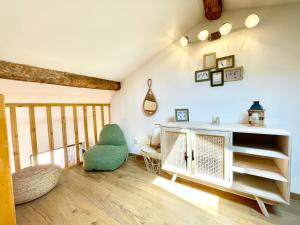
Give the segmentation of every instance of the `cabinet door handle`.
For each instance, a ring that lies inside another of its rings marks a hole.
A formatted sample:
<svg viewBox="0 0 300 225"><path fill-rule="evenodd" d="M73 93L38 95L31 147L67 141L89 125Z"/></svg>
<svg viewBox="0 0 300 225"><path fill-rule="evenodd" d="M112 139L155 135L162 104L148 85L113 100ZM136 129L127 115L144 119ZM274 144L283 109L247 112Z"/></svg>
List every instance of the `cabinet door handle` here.
<svg viewBox="0 0 300 225"><path fill-rule="evenodd" d="M193 162L195 158L194 157L194 150L192 150L192 160Z"/></svg>
<svg viewBox="0 0 300 225"><path fill-rule="evenodd" d="M187 154L187 152L186 153L185 151L184 156L185 161L186 165L187 168L187 163L188 165L187 161L188 157L189 158Z"/></svg>

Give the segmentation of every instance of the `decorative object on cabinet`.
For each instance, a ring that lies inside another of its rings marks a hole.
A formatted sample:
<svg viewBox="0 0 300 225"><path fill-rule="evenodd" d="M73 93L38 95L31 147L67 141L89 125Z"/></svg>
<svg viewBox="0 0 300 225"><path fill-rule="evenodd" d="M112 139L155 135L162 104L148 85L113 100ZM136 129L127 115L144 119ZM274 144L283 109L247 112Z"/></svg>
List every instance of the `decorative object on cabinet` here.
<svg viewBox="0 0 300 225"><path fill-rule="evenodd" d="M155 126L152 130L152 132L150 140L150 147L154 148L155 150L159 150L160 152L159 148L160 150L160 130L161 132L160 126L159 124L155 124Z"/></svg>
<svg viewBox="0 0 300 225"><path fill-rule="evenodd" d="M233 68L235 65L235 59L234 55L229 55L231 56L221 57L223 58L218 58L216 59L216 63L217 69L222 69Z"/></svg>
<svg viewBox="0 0 300 225"><path fill-rule="evenodd" d="M152 79L148 79L147 83L148 85L148 91L145 97L143 104L143 111L146 116L152 116L157 111L157 107L158 108L156 99L153 93L151 88L152 84Z"/></svg>
<svg viewBox="0 0 300 225"><path fill-rule="evenodd" d="M212 125L220 125L220 117L218 116L212 116Z"/></svg>
<svg viewBox="0 0 300 225"><path fill-rule="evenodd" d="M225 69L224 72L224 81L227 82L242 80L243 78L243 67L235 67L237 68L233 68Z"/></svg>
<svg viewBox="0 0 300 225"><path fill-rule="evenodd" d="M259 101L254 101L253 104L248 111L248 120L250 125L253 126L263 127L264 126L265 112L265 111L262 106L261 106Z"/></svg>
<svg viewBox="0 0 300 225"><path fill-rule="evenodd" d="M211 80L210 78L211 86L211 87L222 86L224 85L224 77L223 70L215 70L217 71L213 71L209 74L211 74Z"/></svg>
<svg viewBox="0 0 300 225"><path fill-rule="evenodd" d="M200 70L195 72L195 82L199 82L206 81L210 80L210 70L206 69L204 70Z"/></svg>
<svg viewBox="0 0 300 225"><path fill-rule="evenodd" d="M203 57L203 68L206 69L211 69L216 68L216 53L214 52L212 53L204 54Z"/></svg>
<svg viewBox="0 0 300 225"><path fill-rule="evenodd" d="M175 112L175 120L178 122L188 122L189 120L189 110L187 109L176 109Z"/></svg>
<svg viewBox="0 0 300 225"><path fill-rule="evenodd" d="M264 128L250 127L246 124L227 124L216 126L206 123L175 123L161 124L161 137L162 169L173 176L172 181L174 182L177 176L215 188L252 199L257 201L262 212L265 216L269 215L264 203L271 204L289 204L290 200L290 172L291 134L285 130L272 128Z"/></svg>

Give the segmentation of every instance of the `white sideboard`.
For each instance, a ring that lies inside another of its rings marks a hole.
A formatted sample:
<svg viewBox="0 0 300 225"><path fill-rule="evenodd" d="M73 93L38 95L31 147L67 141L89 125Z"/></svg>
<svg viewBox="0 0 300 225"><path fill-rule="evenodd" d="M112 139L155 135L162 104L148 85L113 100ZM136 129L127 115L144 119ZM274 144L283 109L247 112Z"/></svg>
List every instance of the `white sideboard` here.
<svg viewBox="0 0 300 225"><path fill-rule="evenodd" d="M172 181L175 181L178 176L216 188L253 199L257 201L264 215L269 216L264 203L272 204L276 204L280 203L289 204L290 198L290 167L291 145L291 134L285 130L274 128L268 128L250 127L249 125L237 124L212 125L207 123L180 123L167 123L161 125L162 169L173 175Z"/></svg>

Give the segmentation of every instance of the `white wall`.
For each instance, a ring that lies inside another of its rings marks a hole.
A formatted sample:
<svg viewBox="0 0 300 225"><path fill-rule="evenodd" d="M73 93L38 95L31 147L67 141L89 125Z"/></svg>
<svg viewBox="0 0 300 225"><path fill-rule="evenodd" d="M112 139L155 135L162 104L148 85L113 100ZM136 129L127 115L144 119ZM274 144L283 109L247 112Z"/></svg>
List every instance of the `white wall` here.
<svg viewBox="0 0 300 225"><path fill-rule="evenodd" d="M234 32L216 41L193 44L186 48L181 48L176 42L153 58L122 82L122 89L112 97L112 117L113 121L120 124L126 135L129 146L132 152L139 153L139 146L133 143L135 137L142 143L148 138L155 123L164 122L174 117L174 108L190 108L190 121L210 121L213 115L219 115L222 122L236 123L245 122L246 112L253 100L260 100L266 110L266 124L288 129L293 135L292 174L292 191L300 194L300 166L298 162L300 158L300 130L299 126L300 96L299 86L300 82L300 47L299 43L300 37L300 4L292 4L278 6L240 10L226 11L220 20L213 22L203 22L190 31L189 37L196 40L196 33L208 27L210 31L216 31L222 23L227 21L232 23L234 27L241 27L247 15L251 13L259 13L261 20L259 26L250 30L245 28ZM216 52L218 57L234 54L236 58L236 66L244 66L244 81L227 83L222 87L211 88L209 82L199 83L194 83L194 71L202 69L202 55L211 52ZM142 110L142 103L147 91L147 78L153 78L153 91L158 101L158 111L153 117L144 117Z"/></svg>
<svg viewBox="0 0 300 225"><path fill-rule="evenodd" d="M4 94L6 103L80 103L110 103L112 97L114 93L113 91L109 91L89 89L68 87L53 85L33 83L0 79L0 94ZM29 166L30 162L29 157L32 152L31 147L29 116L28 108L17 108L17 115L21 165L22 168ZM38 152L49 151L46 111L45 107L39 107L35 109L36 119L36 128L37 136ZM55 148L59 148L63 146L62 141L61 116L59 107L53 107L52 110L54 141ZM71 107L66 107L67 139L68 144L74 144L73 113ZM95 145L93 126L92 107L87 107L88 122L89 130L89 140L90 146ZM79 142L85 142L84 134L83 115L82 107L78 107L78 115L79 137ZM10 126L10 120L9 111L7 108L7 115L9 139L10 151L10 156L12 171L14 171L13 154ZM101 120L100 107L96 107L96 112L98 128L97 133L99 135ZM105 122L109 121L108 120L107 110L105 108Z"/></svg>

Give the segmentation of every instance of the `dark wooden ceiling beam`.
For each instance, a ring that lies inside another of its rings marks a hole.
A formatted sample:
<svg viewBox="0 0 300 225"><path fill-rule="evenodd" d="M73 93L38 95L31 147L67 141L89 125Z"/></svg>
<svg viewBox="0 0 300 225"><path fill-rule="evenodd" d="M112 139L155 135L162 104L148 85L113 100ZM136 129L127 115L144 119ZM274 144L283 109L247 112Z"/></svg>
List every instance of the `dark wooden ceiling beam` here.
<svg viewBox="0 0 300 225"><path fill-rule="evenodd" d="M13 63L5 61L0 60L0 78L14 80L31 82L51 84L81 88L99 89L106 90L120 90L121 86L120 82L113 81L86 76L71 73L52 70L37 67L21 64Z"/></svg>
<svg viewBox="0 0 300 225"><path fill-rule="evenodd" d="M203 0L204 9L206 18L209 20L215 20L220 18L222 13L222 0Z"/></svg>

